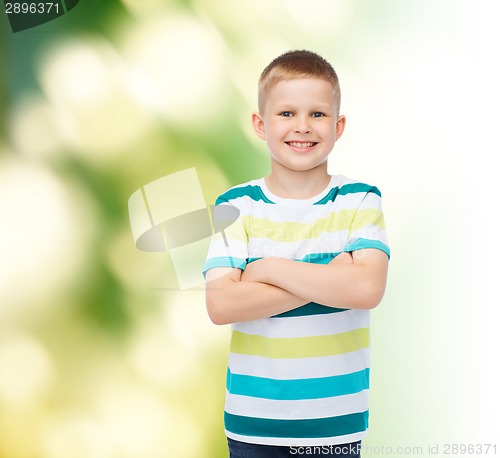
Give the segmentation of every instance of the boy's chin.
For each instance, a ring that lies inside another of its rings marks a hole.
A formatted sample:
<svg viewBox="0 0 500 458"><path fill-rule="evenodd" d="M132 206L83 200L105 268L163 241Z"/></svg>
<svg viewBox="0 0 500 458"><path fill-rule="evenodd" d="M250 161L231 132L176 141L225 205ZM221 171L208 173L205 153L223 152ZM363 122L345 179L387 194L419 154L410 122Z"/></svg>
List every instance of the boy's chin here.
<svg viewBox="0 0 500 458"><path fill-rule="evenodd" d="M300 172L321 171L323 168L325 173L327 173L327 158L323 161L318 163L287 163L281 162L274 160L271 161L276 163L273 168L279 167L284 172L288 171L293 173Z"/></svg>

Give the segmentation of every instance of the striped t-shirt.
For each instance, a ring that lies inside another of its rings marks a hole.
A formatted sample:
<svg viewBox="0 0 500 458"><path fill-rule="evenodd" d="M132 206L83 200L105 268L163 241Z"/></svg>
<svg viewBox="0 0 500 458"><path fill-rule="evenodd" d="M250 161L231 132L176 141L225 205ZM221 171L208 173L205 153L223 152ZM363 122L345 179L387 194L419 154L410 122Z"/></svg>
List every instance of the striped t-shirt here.
<svg viewBox="0 0 500 458"><path fill-rule="evenodd" d="M368 421L369 358L369 310L339 309L312 302L293 310L269 318L233 324L227 375L224 420L226 436L242 442L273 445L333 445L360 440L367 433ZM203 271L218 267L236 267L244 270L246 264L264 257L280 257L310 263L326 264L342 252L373 248L389 253L381 205L381 194L377 188L342 176L332 176L329 186L317 196L304 200L280 198L269 191L263 178L233 187L218 198L215 205L231 205L239 210L239 219L223 231L214 235Z"/></svg>

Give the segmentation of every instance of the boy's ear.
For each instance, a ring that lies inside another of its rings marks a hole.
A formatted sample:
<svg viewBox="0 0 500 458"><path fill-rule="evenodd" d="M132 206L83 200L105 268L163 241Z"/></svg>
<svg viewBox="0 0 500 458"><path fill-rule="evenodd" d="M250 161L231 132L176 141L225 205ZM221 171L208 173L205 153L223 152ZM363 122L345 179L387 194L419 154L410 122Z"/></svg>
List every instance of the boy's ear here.
<svg viewBox="0 0 500 458"><path fill-rule="evenodd" d="M343 115L339 115L337 120L336 127L336 139L338 140L341 136L344 130L346 122L346 117Z"/></svg>
<svg viewBox="0 0 500 458"><path fill-rule="evenodd" d="M266 140L266 136L265 131L263 118L259 112L253 112L252 115L252 125L258 137L263 140Z"/></svg>

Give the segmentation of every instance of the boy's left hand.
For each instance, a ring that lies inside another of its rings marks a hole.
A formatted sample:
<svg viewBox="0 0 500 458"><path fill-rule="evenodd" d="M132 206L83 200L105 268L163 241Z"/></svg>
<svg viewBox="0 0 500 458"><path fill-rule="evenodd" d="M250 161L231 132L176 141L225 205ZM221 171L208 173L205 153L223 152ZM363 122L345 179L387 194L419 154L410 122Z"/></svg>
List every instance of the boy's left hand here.
<svg viewBox="0 0 500 458"><path fill-rule="evenodd" d="M241 277L241 281L251 281L256 282L269 283L270 275L277 270L285 263L294 263L294 261L289 259L274 257L266 257L252 262L246 265ZM340 254L333 259L329 264L353 264L353 258L352 253L346 252Z"/></svg>
<svg viewBox="0 0 500 458"><path fill-rule="evenodd" d="M266 279L271 269L276 268L276 263L281 260L278 258L273 258L262 258L258 260L252 262L246 265L245 269L242 274L241 281L246 281L259 282L266 283Z"/></svg>
<svg viewBox="0 0 500 458"><path fill-rule="evenodd" d="M280 270L280 266L283 267L285 263L295 263L295 261L288 259L276 257L266 257L252 262L246 265L241 277L241 281L249 281L265 283L269 283L273 273ZM353 257L351 253L345 252L347 253L342 253L334 258L329 264L353 264Z"/></svg>

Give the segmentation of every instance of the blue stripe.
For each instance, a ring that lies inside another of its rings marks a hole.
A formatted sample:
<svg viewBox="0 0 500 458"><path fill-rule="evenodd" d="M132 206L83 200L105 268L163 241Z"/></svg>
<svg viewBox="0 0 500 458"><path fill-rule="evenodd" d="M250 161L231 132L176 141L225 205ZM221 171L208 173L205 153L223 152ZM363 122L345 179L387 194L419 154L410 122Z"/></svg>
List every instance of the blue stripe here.
<svg viewBox="0 0 500 458"><path fill-rule="evenodd" d="M228 369L227 373L226 384L227 390L232 394L268 399L279 400L296 400L315 399L340 396L356 393L369 388L369 368L348 374L318 378L283 380L252 376L248 375L234 374Z"/></svg>
<svg viewBox="0 0 500 458"><path fill-rule="evenodd" d="M329 314L348 311L349 309L336 308L320 304L313 302L304 305L283 313L275 315L270 318L278 318L276 319L284 318L304 316L320 315L325 314Z"/></svg>
<svg viewBox="0 0 500 458"><path fill-rule="evenodd" d="M232 433L246 436L263 437L300 438L326 438L358 433L365 431L368 427L369 411L364 411L340 416L314 419L278 420L263 418L258 418L235 415L224 411L224 418L225 428Z"/></svg>
<svg viewBox="0 0 500 458"><path fill-rule="evenodd" d="M299 261L304 262L316 264L327 264L340 254L342 253L340 252L331 252L321 253L317 252L319 253L312 253L308 254L301 259Z"/></svg>
<svg viewBox="0 0 500 458"><path fill-rule="evenodd" d="M217 198L215 205L218 205L222 203L226 203L230 200L235 199L246 196L250 198L255 201L262 200L264 203L275 204L265 196L260 186L252 185L245 186L233 188L227 191Z"/></svg>
<svg viewBox="0 0 500 458"><path fill-rule="evenodd" d="M257 185L248 185L230 189L218 197L215 205L226 203L230 200L246 196L255 201L262 201L269 204L275 204L275 202L271 201L263 192L261 187ZM356 193L374 193L381 197L381 192L377 187L362 183L354 183L332 188L323 198L313 204L314 205L323 205L329 202L334 202L337 196L346 195Z"/></svg>
<svg viewBox="0 0 500 458"><path fill-rule="evenodd" d="M376 194L381 197L381 193L377 187L369 185L362 183L355 183L351 184L347 184L339 188L335 187L330 190L327 195L320 200L314 203L314 205L323 205L327 203L335 201L336 197L340 195L345 195L355 193L361 193L359 192L369 193L371 192Z"/></svg>
<svg viewBox="0 0 500 458"><path fill-rule="evenodd" d="M246 260L240 258L225 256L215 257L210 259L206 261L202 269L202 272L204 276L207 271L213 268L222 267L227 267L238 268L244 270L246 266Z"/></svg>
<svg viewBox="0 0 500 458"><path fill-rule="evenodd" d="M348 252L362 249L366 249L371 248L378 249L386 253L390 259L390 250L388 246L382 242L378 240L372 239L358 238L358 239L349 244L344 247L344 251Z"/></svg>

